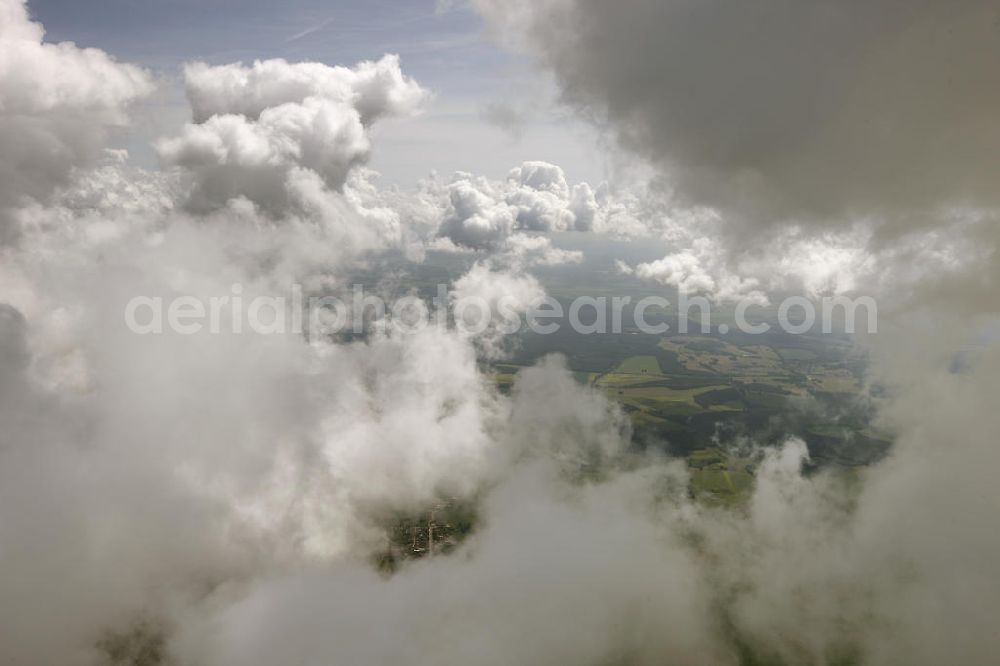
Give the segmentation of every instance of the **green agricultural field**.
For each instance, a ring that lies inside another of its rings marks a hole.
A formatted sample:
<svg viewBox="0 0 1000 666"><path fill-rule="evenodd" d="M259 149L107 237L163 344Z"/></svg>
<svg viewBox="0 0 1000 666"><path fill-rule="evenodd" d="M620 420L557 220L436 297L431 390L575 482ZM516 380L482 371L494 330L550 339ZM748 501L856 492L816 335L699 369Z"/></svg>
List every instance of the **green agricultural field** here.
<svg viewBox="0 0 1000 666"><path fill-rule="evenodd" d="M684 427L660 415L656 415L650 412L639 409L629 412L630 418L634 427L640 429L645 428L654 429L661 434L682 432Z"/></svg>
<svg viewBox="0 0 1000 666"><path fill-rule="evenodd" d="M633 331L604 335L581 335L562 329L551 335L523 334L513 349L513 356L492 366L499 389L508 393L516 381L516 373L550 353L560 353L577 382L600 390L629 414L634 445L659 449L682 458L732 437L746 437L764 446L779 445L788 434L801 437L807 444L814 466L852 467L869 463L885 454L891 441L861 432L871 424L863 395L865 359L845 340L819 336L789 336L781 332L764 335L646 335ZM741 494L753 478L744 467L728 461L720 468L699 469L692 479L692 493L724 503Z"/></svg>
<svg viewBox="0 0 1000 666"><path fill-rule="evenodd" d="M695 399L700 394L725 387L719 386L714 386L675 390L663 386L647 387L640 386L635 388L617 388L630 398L651 400L659 402L682 402L696 404Z"/></svg>
<svg viewBox="0 0 1000 666"><path fill-rule="evenodd" d="M731 458L717 448L710 448L693 452L686 458L690 472L690 491L695 498L712 504L735 505L744 502L749 496L753 487L753 477L750 461L740 458Z"/></svg>
<svg viewBox="0 0 1000 666"><path fill-rule="evenodd" d="M640 355L638 356L631 356L622 361L614 371L615 373L626 374L641 375L645 374L652 375L660 375L662 372L656 357L647 355Z"/></svg>
<svg viewBox="0 0 1000 666"><path fill-rule="evenodd" d="M611 373L595 374L594 384L598 386L604 386L608 387L615 386L634 386L643 382L646 378L645 376L629 373L609 372Z"/></svg>
<svg viewBox="0 0 1000 666"><path fill-rule="evenodd" d="M793 361L806 362L816 360L818 355L811 350L798 348L779 348L777 351L784 361Z"/></svg>

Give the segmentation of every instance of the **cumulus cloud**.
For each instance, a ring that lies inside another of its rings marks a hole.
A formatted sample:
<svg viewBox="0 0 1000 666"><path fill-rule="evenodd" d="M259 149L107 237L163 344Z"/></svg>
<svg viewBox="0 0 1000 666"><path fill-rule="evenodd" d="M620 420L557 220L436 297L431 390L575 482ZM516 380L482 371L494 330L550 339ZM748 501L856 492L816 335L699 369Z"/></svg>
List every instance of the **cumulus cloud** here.
<svg viewBox="0 0 1000 666"><path fill-rule="evenodd" d="M389 54L377 61L364 61L354 67L330 66L315 62L290 63L282 59L256 61L249 67L238 64L211 66L204 63L193 63L185 66L185 80L195 123L202 123L217 115L238 114L254 121L267 109L288 104L300 104L311 98L318 98L356 109L360 120L366 126L385 116L414 113L426 99L429 93L415 81L402 73L398 56Z"/></svg>
<svg viewBox="0 0 1000 666"><path fill-rule="evenodd" d="M495 245L511 234L514 228L516 219L514 210L504 202L498 202L492 186L483 179L475 179L469 174L456 174L456 180L447 187L448 204L440 228L440 234L457 244L475 248L481 248Z"/></svg>
<svg viewBox="0 0 1000 666"><path fill-rule="evenodd" d="M139 68L118 63L101 50L80 48L70 42L56 44L44 42L44 31L41 25L30 20L24 0L3 0L0 4L0 240L16 235L13 209L33 201L45 203L56 188L67 184L74 167L93 164L99 156L108 132L127 123L128 104L152 91L151 77Z"/></svg>
<svg viewBox="0 0 1000 666"><path fill-rule="evenodd" d="M782 0L685 2L638 0L613 5L593 0L546 0L540 3L479 0L475 3L506 42L528 51L554 74L564 101L616 133L625 147L658 167L664 189L680 207L708 206L723 218L716 237L732 265L742 261L759 265L782 257L769 246L786 241L791 226L804 253L794 261L802 267L818 252L828 261L865 226L865 253L882 257L866 280L883 285L908 272L921 284L936 280L933 270L921 275L888 245L911 245L946 228L961 232L970 243L995 254L1000 246L996 221L1000 199L991 175L998 170L1000 93L991 80L1000 60L1000 43L995 38L995 7L985 0L966 2L846 2L835 6ZM979 252L971 254L962 271L950 271L945 289L906 288L911 295L938 299L943 306L973 312L985 302L994 307L1000 261L983 261ZM815 271L808 281L817 288Z"/></svg>
<svg viewBox="0 0 1000 666"><path fill-rule="evenodd" d="M652 262L640 263L633 269L625 265L625 272L674 287L682 294L708 294L717 302L734 301L743 299L762 305L767 304L768 300L756 278L746 277L731 273L726 267L724 254L707 238L699 238L692 243L692 247L683 249Z"/></svg>
<svg viewBox="0 0 1000 666"><path fill-rule="evenodd" d="M375 204L383 200L360 168L337 172L338 133L309 135L306 125L343 120L355 129L408 101L384 85L395 85L389 65L359 67L351 98L334 102L308 95L299 102L267 92L255 118L252 100L232 114L212 104L197 102L214 113L167 147L184 173L153 174L128 166L119 152L94 170L70 163L65 187L18 211L27 222L22 243L0 249L0 311L0 495L0 540L11 546L0 553L0 654L5 660L70 664L100 663L122 635L151 641L174 654L173 630L196 616L211 620L212 591L242 586L268 570L370 554L385 539L371 515L426 506L442 495L465 497L478 492L510 458L496 433L510 410L477 365L475 340L454 330L431 329L405 338L381 334L352 345L283 336L241 335L227 329L215 336L137 336L122 326L124 303L135 295L227 297L226 314L235 311L235 297L268 297L298 281L331 290L360 250L386 247L400 234L398 213ZM267 181L219 196L195 218L174 206L212 165L280 183L288 202L279 224L261 213L270 194ZM472 272L461 288L496 305L509 295L518 309L541 290L531 278ZM4 85L8 97L26 86L63 85L40 78ZM281 143L322 139L302 152ZM267 161L279 174L253 171Z"/></svg>
<svg viewBox="0 0 1000 666"><path fill-rule="evenodd" d="M550 237L523 233L515 233L508 238L502 252L494 260L501 264L505 263L515 267L550 266L579 263L583 260L583 252L563 249L555 247Z"/></svg>
<svg viewBox="0 0 1000 666"><path fill-rule="evenodd" d="M240 283L244 299L273 294L310 275L311 265L295 255L293 242L272 242L298 233L311 240L307 228L284 227L281 237L238 230L240 220L207 224L168 217L152 227L132 226L113 238L84 242L40 228L46 242L30 238L5 266L27 283L27 293L18 299L25 314L6 305L0 312L0 350L3 433L0 437L3 542L17 545L0 554L2 625L18 636L1 641L0 654L14 660L93 664L105 631L127 631L148 613L169 623L194 617L208 589L236 583L273 566L296 566L380 547L384 535L371 524L372 512L423 506L442 494L465 496L492 477L503 451L491 432L503 420L504 406L478 368L470 339L436 328L406 338L380 337L356 345L309 344L300 337L224 334L203 336L136 336L122 326L121 311L128 299L138 294L232 297L231 284ZM248 261L260 242L276 254L271 262ZM90 217L67 217L63 226L90 226ZM3 276L4 297L15 296L13 276ZM38 493L36 482L59 492ZM53 276L50 261L61 267Z"/></svg>
<svg viewBox="0 0 1000 666"><path fill-rule="evenodd" d="M397 56L386 56L376 62L364 61L352 69L313 63L292 64L282 60L257 61L250 68L237 64L212 67L199 62L184 69L194 120L179 136L162 140L156 145L164 164L183 167L195 181L188 207L202 213L217 209L236 197L248 198L272 216L281 216L291 204L289 192L301 178L316 174L328 190L341 191L352 169L368 160L371 148L367 128L381 117L413 113L428 94L415 82L402 74Z"/></svg>
<svg viewBox="0 0 1000 666"><path fill-rule="evenodd" d="M503 488L488 506L489 526L477 539L468 559L434 560L400 573L386 585L367 572L343 566L328 573L303 573L272 579L219 616L220 631L207 649L190 655L221 664L265 664L288 656L304 661L325 659L332 654L361 663L404 661L416 664L589 663L601 663L628 655L643 664L665 659L703 663L730 663L704 620L708 602L696 588L697 564L680 549L663 548L674 540L631 511L630 500L641 494L643 484L635 482L578 491L553 483L546 470L530 470ZM655 569L661 574L650 579L638 572ZM382 640L371 640L371 627L378 627ZM569 500L559 494L559 489L577 495Z"/></svg>
<svg viewBox="0 0 1000 666"><path fill-rule="evenodd" d="M451 295L456 321L460 330L474 340L481 355L490 358L501 358L504 353L504 343L508 336L520 329L520 315L537 305L546 295L537 279L529 275L518 275L506 270L497 270L482 263L477 263L464 275L455 282Z"/></svg>
<svg viewBox="0 0 1000 666"><path fill-rule="evenodd" d="M545 231L587 230L592 227L596 204L589 186L584 183L577 186L571 194L562 169L555 165L543 162L526 162L510 171L508 179L514 186L507 196L505 201L517 209L517 220L522 229Z"/></svg>
<svg viewBox="0 0 1000 666"><path fill-rule="evenodd" d="M131 167L116 153L92 169L104 130L147 84L140 71L70 45L45 45L21 3L0 0L1 55L24 54L73 75L0 61L3 129L44 128L47 138L71 144L85 128L96 143L43 185L6 179L0 204L17 208L23 237L0 255L0 662L86 665L115 661L122 645L160 663L260 665L289 662L456 664L479 663L757 663L982 664L994 656L1000 541L989 527L995 519L998 349L986 344L968 371L953 372L953 351L980 327L995 331L995 308L941 325L940 311L913 305L974 265L993 266L991 217L962 211L935 227L885 238L864 224L824 236L787 226L768 236L776 248L756 269L760 285L736 278L731 249L713 235L727 220L703 209L682 213L602 187L571 186L553 164L527 162L497 184L465 174L410 195L379 191L364 168L368 126L381 116L407 112L422 94L391 58L350 69L276 62L187 69L195 122L160 148L177 170L156 174ZM882 418L899 436L891 457L846 482L833 473L802 474L807 451L797 439L761 454L750 504L742 512L703 506L689 498L683 465L629 449L629 418L599 391L578 383L557 357L522 370L506 396L479 362L502 351L503 330L435 326L406 336L378 328L353 341L256 334L135 335L122 325L123 306L135 295L227 297L222 313L304 283L313 295L337 293L363 253L438 237L487 254L455 283L457 298L481 299L490 312L518 314L544 294L525 266L579 259L554 247L544 231L653 229L673 246L668 258L623 269L692 291L737 295L795 279L816 292L847 291L876 276L889 294L917 291L885 337L871 341L877 377L892 393ZM369 562L388 538L378 518L394 511L424 512L444 498L471 504L479 514L475 532L452 553L403 564L392 576L376 574ZM526 13L535 32L537 12L564 11L558 30L615 32L626 16L604 17L604 7L567 0L558 4L508 5ZM643 38L661 12L715 16L718 5L661 4L636 13L633 38L594 55L620 76L615 58L661 45ZM35 169L22 152L0 151L4 170ZM656 27L686 45L685 21ZM636 106L636 129L664 121ZM779 24L820 11L810 4L779 17ZM764 189L784 192L780 170ZM866 3L860 18L885 18ZM760 121L751 95L747 123ZM811 49L815 30L795 37ZM888 49L907 41L891 30Z"/></svg>
<svg viewBox="0 0 1000 666"><path fill-rule="evenodd" d="M431 201L444 201L438 234L459 246L476 249L493 249L506 246L515 254L521 254L529 245L537 248L544 241L532 240L522 232L594 231L626 236L659 233L660 215L643 216L639 210L639 199L630 193L613 194L605 183L595 191L587 182L568 185L562 167L542 161L528 161L512 169L504 181L493 181L464 172L456 173L447 185L429 184L427 193ZM556 263L575 260L569 255L548 252L540 263Z"/></svg>

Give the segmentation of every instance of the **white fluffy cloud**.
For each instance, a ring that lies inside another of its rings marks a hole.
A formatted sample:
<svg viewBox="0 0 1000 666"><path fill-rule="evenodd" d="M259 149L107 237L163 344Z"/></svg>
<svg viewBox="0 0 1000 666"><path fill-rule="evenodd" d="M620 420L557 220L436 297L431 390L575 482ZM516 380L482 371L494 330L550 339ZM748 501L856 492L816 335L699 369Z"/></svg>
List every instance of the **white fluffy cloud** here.
<svg viewBox="0 0 1000 666"><path fill-rule="evenodd" d="M256 61L249 67L238 64L211 66L199 62L185 66L185 79L195 122L202 123L217 115L238 114L252 120L258 118L265 110L287 104L300 104L309 98L317 98L356 109L361 122L366 126L384 116L405 115L416 111L428 96L427 92L412 79L403 75L397 55L387 55L377 61L364 61L352 68L326 65L314 62L290 63L282 59Z"/></svg>
<svg viewBox="0 0 1000 666"><path fill-rule="evenodd" d="M634 268L634 274L641 278L653 280L676 288L680 293L688 295L699 294L709 295L717 302L734 301L743 299L762 305L767 303L767 297L760 288L760 283L755 277L743 277L728 270L725 256L718 246L707 238L694 239L691 247L682 249L653 262L641 263Z"/></svg>
<svg viewBox="0 0 1000 666"><path fill-rule="evenodd" d="M538 161L531 161L511 170L508 176L509 187L505 198L506 202L517 210L517 221L520 228L528 230L544 231L591 230L598 207L590 186L585 183L576 184L571 191L565 179L563 170L555 165Z"/></svg>
<svg viewBox="0 0 1000 666"><path fill-rule="evenodd" d="M447 205L440 228L440 234L459 245L475 248L495 246L512 233L516 223L515 211L507 204L497 200L497 195L493 187L483 179L475 179L469 174L456 174L456 180L447 186Z"/></svg>
<svg viewBox="0 0 1000 666"><path fill-rule="evenodd" d="M502 251L496 256L496 261L518 267L543 266L552 266L579 263L583 260L583 252L563 249L555 247L551 239L545 236L522 233L516 233L508 237Z"/></svg>
<svg viewBox="0 0 1000 666"><path fill-rule="evenodd" d="M366 161L371 151L367 128L380 118L414 112L427 94L416 82L402 75L397 56L386 56L378 62L362 62L352 69L313 63L291 64L283 60L258 61L250 68L238 64L213 67L200 63L187 66L185 74L195 122L186 126L180 136L159 141L157 148L164 163L188 170L195 183L188 207L199 212L216 210L238 196L251 200L271 215L281 216L292 203L289 192L303 169L316 174L330 191L341 191L352 168Z"/></svg>
<svg viewBox="0 0 1000 666"><path fill-rule="evenodd" d="M24 0L0 0L0 240L16 233L11 209L34 200L45 203L56 188L68 184L73 167L89 165L97 159L109 129L126 124L128 104L153 90L149 76L137 67L118 63L101 50L79 48L72 43L45 43L43 26L30 20Z"/></svg>
<svg viewBox="0 0 1000 666"><path fill-rule="evenodd" d="M626 235L649 234L656 228L657 220L638 220L637 200L628 196L612 196L606 183L595 191L588 183L568 184L563 171L559 166L539 161L529 161L511 170L504 181L494 182L466 173L456 173L448 185L430 185L432 199L444 200L439 234L457 245L477 249L498 248L506 243L523 246L523 241L509 241L515 232L594 231Z"/></svg>
<svg viewBox="0 0 1000 666"><path fill-rule="evenodd" d="M545 292L537 280L529 275L520 275L508 270L498 270L478 262L464 275L455 282L451 294L455 317L459 329L474 342L481 355L491 358L502 358L506 337L520 330L520 315L538 304L545 297Z"/></svg>

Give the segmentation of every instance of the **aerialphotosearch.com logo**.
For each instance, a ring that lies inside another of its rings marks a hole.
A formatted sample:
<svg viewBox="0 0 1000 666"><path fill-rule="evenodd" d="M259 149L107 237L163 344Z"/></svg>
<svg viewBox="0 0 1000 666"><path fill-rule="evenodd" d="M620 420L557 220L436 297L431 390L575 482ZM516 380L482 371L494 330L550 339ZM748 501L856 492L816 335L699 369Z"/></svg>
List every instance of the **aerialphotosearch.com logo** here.
<svg viewBox="0 0 1000 666"><path fill-rule="evenodd" d="M179 335L245 333L265 335L292 334L313 338L350 333L361 335L374 326L389 327L399 333L416 333L430 326L453 327L472 336L490 332L513 334L527 329L541 335L554 334L566 325L580 335L632 332L661 335L675 328L678 334L691 332L729 334L734 326L741 334L762 335L772 330L772 324L762 319L765 310L757 299L743 299L726 308L725 322L712 326L713 303L707 297L678 294L676 306L666 298L655 296L636 298L629 296L578 296L566 304L548 295L526 305L510 294L490 299L474 295L458 295L443 284L437 285L437 295L428 302L412 294L389 302L356 283L346 297L330 295L305 296L301 285L293 285L288 295L265 295L245 296L242 284L233 284L229 294L205 297L182 295L169 298L158 296L135 296L124 307L124 320L130 331L143 335L174 333ZM868 333L877 333L877 305L873 297L825 297L817 301L795 295L781 300L772 319L784 333L801 334L813 331L832 332L837 321L837 330L853 335L862 319ZM754 323L747 318L753 310L758 310ZM773 305L766 310L774 314Z"/></svg>

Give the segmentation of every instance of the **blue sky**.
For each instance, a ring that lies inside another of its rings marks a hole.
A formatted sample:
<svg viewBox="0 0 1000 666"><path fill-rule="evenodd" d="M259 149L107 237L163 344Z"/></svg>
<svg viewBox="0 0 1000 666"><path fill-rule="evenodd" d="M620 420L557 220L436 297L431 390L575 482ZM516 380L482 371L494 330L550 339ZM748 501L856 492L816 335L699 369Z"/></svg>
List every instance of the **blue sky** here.
<svg viewBox="0 0 1000 666"><path fill-rule="evenodd" d="M50 41L68 40L106 50L119 59L149 67L163 80L161 93L147 104L127 145L138 163L154 161L148 141L173 130L188 117L179 79L180 66L186 61L201 60L214 64L277 57L292 61L315 60L331 64L351 64L389 52L400 54L404 70L436 94L424 113L416 118L392 121L376 128L373 164L388 182L409 185L433 169L445 173L463 169L497 178L524 159L542 159L562 165L571 180L602 180L605 162L590 129L553 104L554 86L524 59L506 52L487 39L479 16L459 2L439 8L433 0L292 0L283 2L246 0L28 0L33 16L44 24ZM522 120L514 132L487 121L487 109L499 109Z"/></svg>

